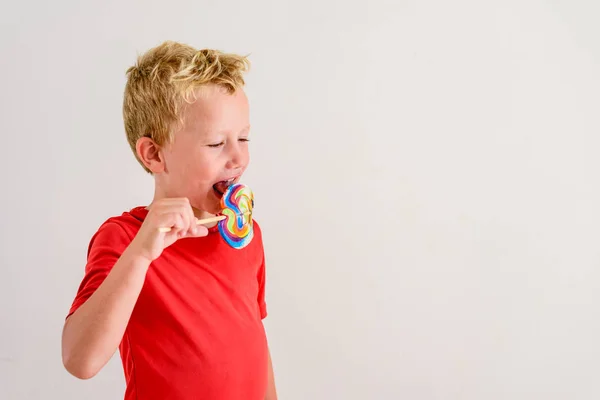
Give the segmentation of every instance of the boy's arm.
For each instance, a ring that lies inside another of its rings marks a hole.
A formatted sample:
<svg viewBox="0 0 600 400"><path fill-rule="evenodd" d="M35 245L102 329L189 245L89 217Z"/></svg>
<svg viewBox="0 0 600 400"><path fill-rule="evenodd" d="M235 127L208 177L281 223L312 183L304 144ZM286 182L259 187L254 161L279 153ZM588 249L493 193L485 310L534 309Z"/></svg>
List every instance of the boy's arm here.
<svg viewBox="0 0 600 400"><path fill-rule="evenodd" d="M146 258L137 256L126 250L116 263L101 285L66 321L63 329L62 342L62 355L63 363L68 372L80 379L88 379L96 375L109 360L115 352L121 340L137 299L141 291L150 262Z"/></svg>
<svg viewBox="0 0 600 400"><path fill-rule="evenodd" d="M96 375L115 353L122 338L144 283L147 271L152 261L159 257L163 250L181 238L206 236L209 230L204 226L197 226L189 200L185 199L161 199L154 203L135 237L115 262L111 259L102 263L114 263L110 271L90 296L67 319L63 328L62 343L62 362L69 373L81 379L88 379ZM163 227L171 227L170 231L165 233L159 230ZM109 237L114 237L115 233L110 231L103 233Z"/></svg>
<svg viewBox="0 0 600 400"><path fill-rule="evenodd" d="M275 385L273 369L271 357L270 353L270 349L269 351L268 358L268 381L267 392L265 398L265 400L277 400L276 386Z"/></svg>

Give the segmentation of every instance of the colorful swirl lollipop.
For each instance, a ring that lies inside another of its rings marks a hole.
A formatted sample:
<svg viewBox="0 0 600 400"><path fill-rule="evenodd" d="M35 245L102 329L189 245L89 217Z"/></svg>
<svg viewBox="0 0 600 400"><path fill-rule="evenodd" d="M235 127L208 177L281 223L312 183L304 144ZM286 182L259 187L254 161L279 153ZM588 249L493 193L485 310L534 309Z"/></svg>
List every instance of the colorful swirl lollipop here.
<svg viewBox="0 0 600 400"><path fill-rule="evenodd" d="M234 248L241 249L250 243L254 236L253 227L252 213L254 205L254 199L253 192L245 185L239 183L229 186L223 195L221 201L221 205L222 211L220 215L204 219L197 219L195 224L206 224L216 222L218 223L218 230L225 241ZM160 227L159 232L169 232L171 227Z"/></svg>
<svg viewBox="0 0 600 400"><path fill-rule="evenodd" d="M221 199L222 215L226 218L218 222L218 228L221 235L226 242L234 248L241 249L250 243L254 235L253 228L252 213L254 205L254 199L253 192L245 185L239 183L229 186Z"/></svg>

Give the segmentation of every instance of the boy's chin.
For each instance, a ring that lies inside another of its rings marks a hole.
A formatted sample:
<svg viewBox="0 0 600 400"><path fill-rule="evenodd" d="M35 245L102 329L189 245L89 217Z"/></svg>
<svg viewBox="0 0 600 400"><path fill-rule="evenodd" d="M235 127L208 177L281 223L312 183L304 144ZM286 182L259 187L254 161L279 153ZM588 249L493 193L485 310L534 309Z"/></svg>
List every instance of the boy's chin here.
<svg viewBox="0 0 600 400"><path fill-rule="evenodd" d="M213 195L209 197L208 201L203 206L202 210L208 213L213 214L218 214L222 211L221 206L221 197L220 197L215 193L213 193Z"/></svg>
<svg viewBox="0 0 600 400"><path fill-rule="evenodd" d="M216 207L209 208L206 210L205 211L210 214L216 215L221 213L222 210L221 210L220 206L214 206Z"/></svg>

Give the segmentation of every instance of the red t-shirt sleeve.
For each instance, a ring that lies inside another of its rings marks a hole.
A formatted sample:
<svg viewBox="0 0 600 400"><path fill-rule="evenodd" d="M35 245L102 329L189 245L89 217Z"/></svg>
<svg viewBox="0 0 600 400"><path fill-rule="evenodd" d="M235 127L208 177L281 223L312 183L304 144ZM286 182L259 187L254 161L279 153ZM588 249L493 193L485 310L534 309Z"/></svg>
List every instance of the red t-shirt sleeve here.
<svg viewBox="0 0 600 400"><path fill-rule="evenodd" d="M102 283L123 252L127 247L131 240L121 226L114 222L105 222L98 230L92 238L89 245L87 263L85 269L85 274L79 288L68 314L67 317L76 311L95 291Z"/></svg>
<svg viewBox="0 0 600 400"><path fill-rule="evenodd" d="M266 279L265 262L264 254L263 253L262 261L257 276L259 285L258 298L258 302L260 313L261 320L267 316L267 311L265 299L265 283Z"/></svg>
<svg viewBox="0 0 600 400"><path fill-rule="evenodd" d="M267 310L265 298L266 271L265 260L265 255L263 245L262 236L262 232L259 225L254 220L255 226L255 231L256 237L260 243L261 261L258 271L257 276L259 288L258 293L257 299L260 312L261 319L264 319L267 315Z"/></svg>

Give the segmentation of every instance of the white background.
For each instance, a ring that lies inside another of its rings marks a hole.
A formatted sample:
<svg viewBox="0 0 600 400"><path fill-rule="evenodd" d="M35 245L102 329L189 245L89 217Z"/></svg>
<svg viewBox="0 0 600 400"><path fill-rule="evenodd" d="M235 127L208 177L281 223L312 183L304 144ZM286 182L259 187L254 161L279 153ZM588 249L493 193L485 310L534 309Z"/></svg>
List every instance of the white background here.
<svg viewBox="0 0 600 400"><path fill-rule="evenodd" d="M120 108L126 71L137 55L167 39L251 55L252 69L247 78L253 125L252 164L244 181L256 192L256 216L264 230L268 267L268 333L281 400L377 399L444 400L596 399L600 397L600 244L600 24L600 7L596 1L383 1L180 1L4 2L0 10L1 176L0 399L117 399L123 397L124 381L118 353L94 379L81 382L64 371L59 353L62 324L83 274L87 243L104 219L151 200L153 183L133 158L125 139Z"/></svg>

